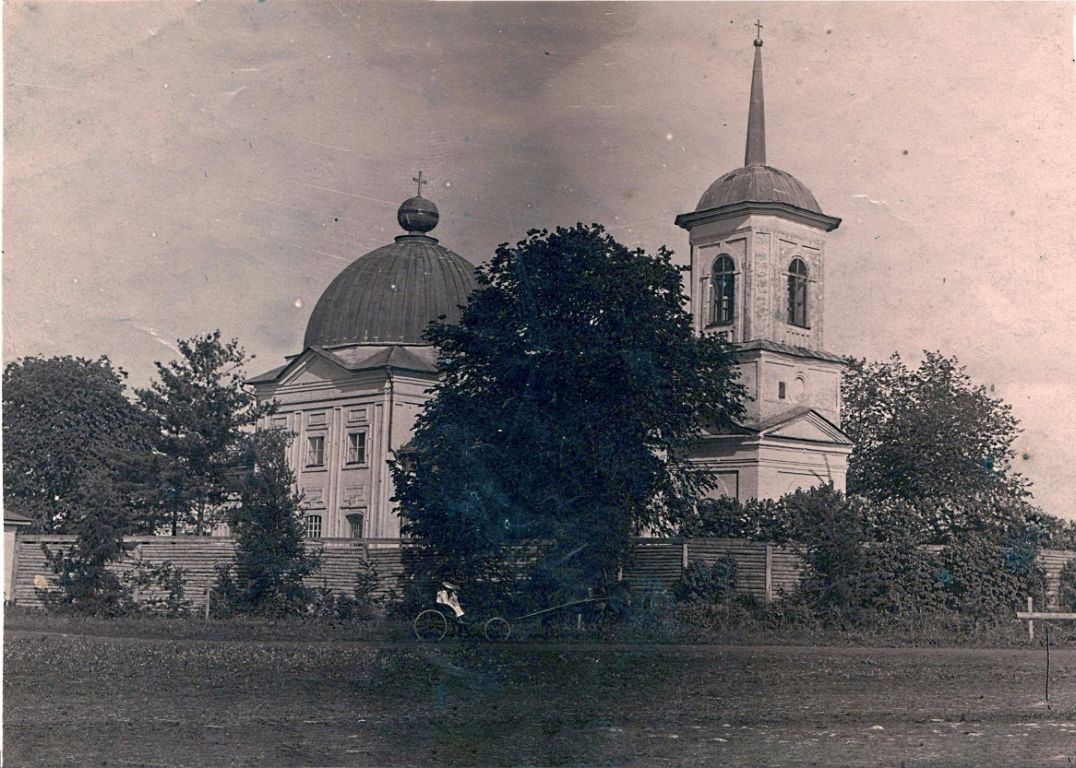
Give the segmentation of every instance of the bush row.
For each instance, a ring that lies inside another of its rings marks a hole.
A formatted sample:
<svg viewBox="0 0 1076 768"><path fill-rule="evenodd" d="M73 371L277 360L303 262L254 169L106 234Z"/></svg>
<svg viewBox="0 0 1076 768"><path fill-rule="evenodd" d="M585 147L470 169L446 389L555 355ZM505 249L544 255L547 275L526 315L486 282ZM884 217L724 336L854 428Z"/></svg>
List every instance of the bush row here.
<svg viewBox="0 0 1076 768"><path fill-rule="evenodd" d="M735 536L793 542L805 561L805 573L796 591L783 597L783 603L830 626L850 628L936 615L954 615L973 622L1009 622L1029 594L1045 605L1045 575L1036 560L1039 540L1033 527L1008 518L1005 525L988 525L951 531L943 547L930 547L924 528L915 524L910 506L877 504L823 487L797 492L778 500L754 501L742 505L724 500L710 505L684 529L690 535ZM735 564L719 562L710 568L690 564L675 592L681 600L716 603L735 593ZM1076 564L1069 563L1063 576L1062 601L1076 601Z"/></svg>

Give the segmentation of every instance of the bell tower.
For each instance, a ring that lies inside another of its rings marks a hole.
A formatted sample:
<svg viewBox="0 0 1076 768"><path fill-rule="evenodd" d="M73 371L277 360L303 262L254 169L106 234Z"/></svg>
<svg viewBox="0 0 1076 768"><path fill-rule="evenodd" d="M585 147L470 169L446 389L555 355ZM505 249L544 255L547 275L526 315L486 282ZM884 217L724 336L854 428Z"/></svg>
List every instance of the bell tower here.
<svg viewBox="0 0 1076 768"><path fill-rule="evenodd" d="M765 119L762 67L762 40L759 33L755 40L744 166L720 176L704 193L694 211L678 215L675 223L689 232L691 261L688 290L695 332L720 335L736 345L740 380L748 392L745 418L733 433L708 433L693 457L717 472L724 496L773 498L802 487L828 482L843 490L850 443L840 430L840 387L843 359L824 350L824 286L827 234L839 226L840 219L825 214L808 188L789 173L766 164Z"/></svg>

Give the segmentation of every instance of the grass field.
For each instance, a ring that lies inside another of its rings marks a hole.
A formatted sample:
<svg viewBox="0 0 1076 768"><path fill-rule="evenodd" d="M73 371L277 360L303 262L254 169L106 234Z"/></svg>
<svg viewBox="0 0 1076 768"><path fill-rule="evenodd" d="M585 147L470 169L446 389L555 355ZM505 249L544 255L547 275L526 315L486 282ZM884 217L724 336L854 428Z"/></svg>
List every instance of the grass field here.
<svg viewBox="0 0 1076 768"><path fill-rule="evenodd" d="M8 626L4 649L4 764L8 766L222 766L659 765L682 766L747 765L889 766L950 765L1076 765L1076 649L1057 649L1052 658L1052 709L1044 706L1042 649L793 647L527 642L499 646L457 642L431 647L396 641L327 641L120 637L63 634Z"/></svg>

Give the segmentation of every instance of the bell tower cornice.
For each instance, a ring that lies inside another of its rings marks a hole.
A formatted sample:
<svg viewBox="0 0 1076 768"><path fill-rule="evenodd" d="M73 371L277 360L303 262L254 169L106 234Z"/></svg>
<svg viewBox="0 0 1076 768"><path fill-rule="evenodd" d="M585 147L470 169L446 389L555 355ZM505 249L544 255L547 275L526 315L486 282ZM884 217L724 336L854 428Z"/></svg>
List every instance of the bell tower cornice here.
<svg viewBox="0 0 1076 768"><path fill-rule="evenodd" d="M837 228L841 223L841 219L778 202L745 202L680 214L675 218L675 224L689 231L696 226L754 214L776 216L798 222L818 229L825 232L829 232Z"/></svg>

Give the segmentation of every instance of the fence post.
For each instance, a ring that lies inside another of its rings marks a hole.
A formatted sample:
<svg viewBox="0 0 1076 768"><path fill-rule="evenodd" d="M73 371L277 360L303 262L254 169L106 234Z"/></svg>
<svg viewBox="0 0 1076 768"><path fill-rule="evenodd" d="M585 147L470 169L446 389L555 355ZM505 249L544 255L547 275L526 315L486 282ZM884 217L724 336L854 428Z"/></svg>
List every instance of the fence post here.
<svg viewBox="0 0 1076 768"><path fill-rule="evenodd" d="M139 571L142 561L142 543L140 540L136 542L131 559L134 564L127 575L134 580L134 588L132 597L135 603L140 606L142 602L142 587L138 580Z"/></svg>
<svg viewBox="0 0 1076 768"><path fill-rule="evenodd" d="M773 593L772 574L772 545L768 541L765 545L765 598L766 602L771 602Z"/></svg>
<svg viewBox="0 0 1076 768"><path fill-rule="evenodd" d="M13 534L14 540L12 554L12 562L9 567L10 569L10 594L6 597L13 605L17 603L17 589L19 573L19 556L22 545L21 538L17 532Z"/></svg>
<svg viewBox="0 0 1076 768"><path fill-rule="evenodd" d="M689 546L686 539L682 541L681 564L681 577L687 568L689 564Z"/></svg>
<svg viewBox="0 0 1076 768"><path fill-rule="evenodd" d="M1027 623L1028 637L1029 641L1034 641L1034 632L1033 621L1029 619ZM1027 597L1027 612L1033 612L1033 597L1029 594Z"/></svg>

